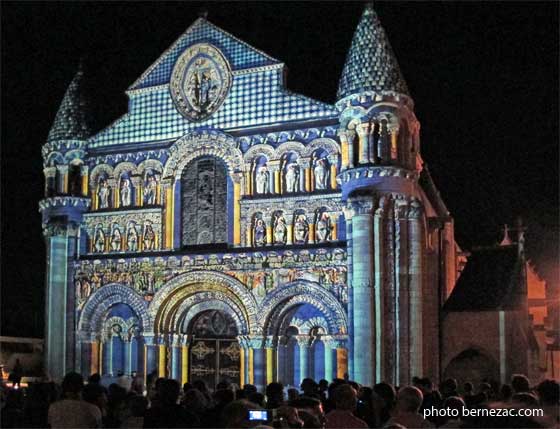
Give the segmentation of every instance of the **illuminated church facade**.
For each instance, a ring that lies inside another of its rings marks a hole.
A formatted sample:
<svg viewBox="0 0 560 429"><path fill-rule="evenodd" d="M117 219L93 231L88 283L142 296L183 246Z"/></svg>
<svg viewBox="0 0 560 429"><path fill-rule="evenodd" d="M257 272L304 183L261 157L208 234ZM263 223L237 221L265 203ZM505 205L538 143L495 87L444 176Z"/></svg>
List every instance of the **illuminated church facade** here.
<svg viewBox="0 0 560 429"><path fill-rule="evenodd" d="M43 150L46 197L39 203L47 249L46 369L54 379L73 369L85 374L154 373L184 382L201 378L211 385L224 379L240 384L252 383L260 387L274 380L297 386L304 377L333 379L347 376L368 386L381 381L405 384L415 375L439 378L439 308L457 279L458 261L451 218L420 157L419 125L410 95L384 31L372 7L366 5L349 50L334 106L292 93L284 87L285 65L200 17L128 90L129 112L92 136L82 91L83 73L80 69L68 89Z"/></svg>

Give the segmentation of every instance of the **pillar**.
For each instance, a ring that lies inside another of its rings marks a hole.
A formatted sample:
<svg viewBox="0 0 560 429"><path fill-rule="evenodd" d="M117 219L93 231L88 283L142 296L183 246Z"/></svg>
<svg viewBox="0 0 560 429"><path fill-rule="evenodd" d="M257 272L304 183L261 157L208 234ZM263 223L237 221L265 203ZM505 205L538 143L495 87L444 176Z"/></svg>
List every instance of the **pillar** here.
<svg viewBox="0 0 560 429"><path fill-rule="evenodd" d="M124 355L124 374L126 375L130 375L131 373L131 356L132 338L127 338L123 341Z"/></svg>
<svg viewBox="0 0 560 429"><path fill-rule="evenodd" d="M337 213L333 213L330 215L331 223L331 230L330 237L331 241L337 241L338 239L338 228L339 214Z"/></svg>
<svg viewBox="0 0 560 429"><path fill-rule="evenodd" d="M412 200L409 212L409 217L408 230L410 251L409 272L409 282L410 320L409 324L410 328L410 372L412 376L423 374L423 359L422 352L423 348L422 339L422 283L423 263L424 241L423 208L418 200Z"/></svg>
<svg viewBox="0 0 560 429"><path fill-rule="evenodd" d="M333 380L333 346L335 345L332 337L328 336L322 339L324 346L324 367L325 379L329 382Z"/></svg>
<svg viewBox="0 0 560 429"><path fill-rule="evenodd" d="M312 222L308 224L309 228L309 232L308 239L308 243L312 244L315 243L315 224L316 223Z"/></svg>
<svg viewBox="0 0 560 429"><path fill-rule="evenodd" d="M245 187L245 195L251 195L250 192L251 188L250 183L251 185L251 176L250 169L247 165L244 173Z"/></svg>
<svg viewBox="0 0 560 429"><path fill-rule="evenodd" d="M185 334L181 340L181 384L183 385L189 381L189 351L190 337Z"/></svg>
<svg viewBox="0 0 560 429"><path fill-rule="evenodd" d="M165 248L171 249L173 245L174 212L173 193L173 184L167 182L164 187L165 191Z"/></svg>
<svg viewBox="0 0 560 429"><path fill-rule="evenodd" d="M337 368L337 378L344 379L348 372L348 358L347 349L341 346L336 348Z"/></svg>
<svg viewBox="0 0 560 429"><path fill-rule="evenodd" d="M376 382L380 382L383 378L383 358L384 350L386 346L382 336L385 334L385 321L383 317L385 313L384 306L384 290L382 286L385 282L387 257L385 248L386 246L386 229L385 227L388 202L387 197L382 196L379 201L379 206L375 212L374 221L374 235L377 239L374 254L374 279L376 285L380 285L374 290L374 322L376 329L376 333L374 342L375 346L375 371Z"/></svg>
<svg viewBox="0 0 560 429"><path fill-rule="evenodd" d="M298 164L300 169L300 173L299 180L300 180L299 187L299 192L308 192L312 189L310 188L311 184L310 178L311 176L311 171L308 159L299 159Z"/></svg>
<svg viewBox="0 0 560 429"><path fill-rule="evenodd" d="M167 368L166 361L166 347L165 340L163 337L159 337L158 340L158 377L166 377Z"/></svg>
<svg viewBox="0 0 560 429"><path fill-rule="evenodd" d="M354 168L354 143L356 132L354 131L348 131L346 134L348 141L347 145L348 149L348 167L349 169Z"/></svg>
<svg viewBox="0 0 560 429"><path fill-rule="evenodd" d="M275 362L276 350L276 345L273 337L271 336L265 338L265 348L266 370L266 385L276 380L276 372L275 368L276 366Z"/></svg>
<svg viewBox="0 0 560 429"><path fill-rule="evenodd" d="M88 180L88 166L84 164L83 163L80 167L81 183L81 191L82 195L87 197L88 195L88 189L89 185Z"/></svg>
<svg viewBox="0 0 560 429"><path fill-rule="evenodd" d="M113 336L110 334L105 343L105 348L104 346L105 351L106 369L106 374L112 377L113 373Z"/></svg>
<svg viewBox="0 0 560 429"><path fill-rule="evenodd" d="M272 224L272 220L270 216L264 216L263 219L265 223L266 229L266 245L272 245L273 243L273 235Z"/></svg>
<svg viewBox="0 0 560 429"><path fill-rule="evenodd" d="M300 383L305 378L309 378L309 355L310 341L310 337L306 335L299 335L295 337L298 344L299 350L299 359L300 379L301 377Z"/></svg>
<svg viewBox="0 0 560 429"><path fill-rule="evenodd" d="M144 376L145 378L144 382L147 383L147 376L155 370L157 371L158 365L158 347L156 337L152 334L144 335Z"/></svg>
<svg viewBox="0 0 560 429"><path fill-rule="evenodd" d="M241 188L241 173L237 173L234 175L233 188L233 239L233 246L241 246L241 225L240 210Z"/></svg>
<svg viewBox="0 0 560 429"><path fill-rule="evenodd" d="M337 176L338 154L332 154L328 156L328 159L330 167L330 187L332 190L336 190L337 188L336 176Z"/></svg>
<svg viewBox="0 0 560 429"><path fill-rule="evenodd" d="M281 172L279 166L274 172L274 177L275 193L279 195L280 194L282 193L281 178Z"/></svg>
<svg viewBox="0 0 560 429"><path fill-rule="evenodd" d="M252 363L253 383L261 393L264 389L266 380L265 375L265 354L263 346L263 337L259 336L250 336L249 339L250 351L253 353L250 353L250 359Z"/></svg>
<svg viewBox="0 0 560 429"><path fill-rule="evenodd" d="M280 194L279 187L279 175L280 171L279 161L269 161L267 166L269 173L269 188L270 194Z"/></svg>
<svg viewBox="0 0 560 429"><path fill-rule="evenodd" d="M248 247L252 247L253 245L252 231L253 227L252 222L253 224L252 219L249 219L249 221L247 227L246 235L247 241L246 246Z"/></svg>
<svg viewBox="0 0 560 429"><path fill-rule="evenodd" d="M43 170L45 178L45 189L44 194L46 198L56 195L57 191L56 177L57 167L47 167Z"/></svg>
<svg viewBox="0 0 560 429"><path fill-rule="evenodd" d="M359 159L359 164L367 164L369 161L368 157L369 147L369 139L368 135L369 125L368 123L362 123L356 126L356 130L358 135L359 143L359 151L358 155Z"/></svg>
<svg viewBox="0 0 560 429"><path fill-rule="evenodd" d="M293 225L291 217L290 218L286 223L287 234L286 237L286 245L292 245L293 243Z"/></svg>
<svg viewBox="0 0 560 429"><path fill-rule="evenodd" d="M238 337L238 343L240 348L239 352L240 362L239 385L242 388L246 383L246 348L242 342Z"/></svg>
<svg viewBox="0 0 560 429"><path fill-rule="evenodd" d="M374 339L375 326L373 316L373 289L374 285L372 273L373 259L373 235L371 210L374 203L369 199L357 199L350 202L353 211L352 224L352 267L353 273L352 278L353 300L353 341L354 379L359 383L370 386L375 384L373 357L374 353L373 343Z"/></svg>
<svg viewBox="0 0 560 429"><path fill-rule="evenodd" d="M100 364L100 344L98 340L96 340L91 342L91 346L90 351L91 354L90 359L90 374L92 374L101 373Z"/></svg>
<svg viewBox="0 0 560 429"><path fill-rule="evenodd" d="M143 204L143 195L142 182L143 184L141 177L137 176L131 178L131 185L133 189L132 190L134 199L130 202L132 206L141 207Z"/></svg>
<svg viewBox="0 0 560 429"><path fill-rule="evenodd" d="M60 194L67 194L69 193L68 184L68 175L69 167L66 165L60 165L56 167L58 168L59 177L58 190Z"/></svg>
<svg viewBox="0 0 560 429"><path fill-rule="evenodd" d="M179 335L175 334L170 336L171 342L171 378L176 380L180 382L181 380L181 368L182 364L181 355L181 350L182 346L181 344Z"/></svg>
<svg viewBox="0 0 560 429"><path fill-rule="evenodd" d="M349 159L349 153L348 136L346 131L344 130L339 130L338 134L341 144L341 171L348 169L350 164Z"/></svg>

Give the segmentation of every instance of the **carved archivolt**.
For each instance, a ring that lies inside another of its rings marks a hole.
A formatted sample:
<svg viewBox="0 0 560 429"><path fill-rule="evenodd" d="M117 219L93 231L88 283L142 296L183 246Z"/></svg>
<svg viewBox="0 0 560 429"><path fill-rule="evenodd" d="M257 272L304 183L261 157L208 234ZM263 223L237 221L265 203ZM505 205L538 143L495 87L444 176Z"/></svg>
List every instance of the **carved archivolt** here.
<svg viewBox="0 0 560 429"><path fill-rule="evenodd" d="M150 319L146 302L142 297L128 287L123 285L114 283L102 287L91 295L85 304L81 313L78 325L78 330L85 333L92 332L101 332L106 315L110 307L116 304L125 304L131 307L139 321L139 324L144 332L150 324Z"/></svg>
<svg viewBox="0 0 560 429"><path fill-rule="evenodd" d="M277 159L276 150L272 146L265 144L258 144L249 148L244 155L244 160L246 163L250 163L260 156L266 157L268 161Z"/></svg>
<svg viewBox="0 0 560 429"><path fill-rule="evenodd" d="M315 283L302 280L287 284L275 290L264 299L259 310L259 324L263 326L265 334L275 334L278 330L279 325L287 311L297 305L304 304L309 304L320 310L328 324L329 333L333 334L338 333L347 333L347 321L344 309L338 300L329 292L319 285Z"/></svg>
<svg viewBox="0 0 560 429"><path fill-rule="evenodd" d="M225 163L230 175L243 169L243 157L242 153L236 146L235 140L231 137L224 134L196 133L191 133L178 140L170 149L170 157L165 165L163 173L163 177L167 179L180 176L183 170L187 164L196 158L204 156L213 156L219 158Z"/></svg>
<svg viewBox="0 0 560 429"><path fill-rule="evenodd" d="M96 186L98 182L99 176L104 175L108 178L112 178L113 176L114 171L112 167L110 165L106 164L100 164L96 166L95 166L91 172L90 175L90 185L92 186Z"/></svg>
<svg viewBox="0 0 560 429"><path fill-rule="evenodd" d="M149 170L151 170L160 174L161 174L163 170L163 166L161 162L159 160L153 159L147 159L143 161L138 165L137 170L138 174L142 177L144 177L146 172Z"/></svg>
<svg viewBox="0 0 560 429"><path fill-rule="evenodd" d="M294 141L290 141L282 144L276 149L276 155L277 159L281 158L284 154L291 152L296 153L299 157L303 157L305 152L306 147L302 143Z"/></svg>
<svg viewBox="0 0 560 429"><path fill-rule="evenodd" d="M137 167L134 163L128 162L122 162L115 166L113 173L116 180L117 179L124 173L128 173L134 176L138 175L137 174Z"/></svg>
<svg viewBox="0 0 560 429"><path fill-rule="evenodd" d="M149 308L150 315L154 323L154 328L157 330L164 327L166 319L170 318L169 310L189 296L196 296L193 300L200 300L215 299L226 302L232 307L237 307L244 316L244 325L251 331L257 330L257 304L254 297L240 281L223 273L202 271L191 271L174 278L161 287L153 298Z"/></svg>
<svg viewBox="0 0 560 429"><path fill-rule="evenodd" d="M338 144L335 140L328 138L319 138L310 142L310 144L306 146L304 151L303 156L311 156L316 149L322 149L326 151L327 155L336 154L340 154L340 148Z"/></svg>

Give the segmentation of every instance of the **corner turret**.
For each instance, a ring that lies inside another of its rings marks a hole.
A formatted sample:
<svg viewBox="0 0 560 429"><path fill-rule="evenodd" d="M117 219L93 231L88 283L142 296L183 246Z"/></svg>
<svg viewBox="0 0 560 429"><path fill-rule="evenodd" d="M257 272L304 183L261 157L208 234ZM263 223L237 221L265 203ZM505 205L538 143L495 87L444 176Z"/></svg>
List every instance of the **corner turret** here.
<svg viewBox="0 0 560 429"><path fill-rule="evenodd" d="M348 195L355 187L348 187L344 193L344 184L352 178L369 177L380 175L416 178L422 164L419 152L419 124L414 114L414 105L387 36L371 3L367 3L352 40L340 80L336 105L340 112L340 125L339 134L342 145L342 173L339 177L343 186L343 196ZM348 175L344 170L360 170L355 174ZM383 174L378 167L383 167ZM361 182L360 187L367 183Z"/></svg>

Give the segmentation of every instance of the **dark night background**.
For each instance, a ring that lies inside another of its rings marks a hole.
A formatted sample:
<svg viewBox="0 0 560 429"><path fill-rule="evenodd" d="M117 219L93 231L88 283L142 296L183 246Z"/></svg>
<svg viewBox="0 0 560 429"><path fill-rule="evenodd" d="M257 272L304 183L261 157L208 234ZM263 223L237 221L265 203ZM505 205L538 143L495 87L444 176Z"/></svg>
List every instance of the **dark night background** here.
<svg viewBox="0 0 560 429"><path fill-rule="evenodd" d="M327 102L334 102L338 81L363 4L350 2L238 2L232 3L152 2L2 2L2 212L2 335L43 337L43 322L45 253L38 210L44 184L41 150L64 93L75 72L81 55L87 54L87 65L99 130L127 111L125 89L171 45L196 18L201 7L208 9L208 20L285 63L289 67L288 89ZM526 237L529 255L550 284L558 285L559 204L558 169L558 3L393 2L376 2L374 6L387 32L416 105L416 114L422 126L420 150L455 221L457 242L464 249L496 243L501 237L501 227L521 216L528 229Z"/></svg>

